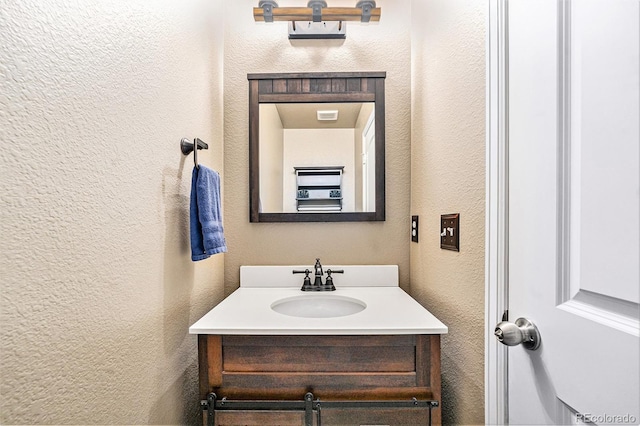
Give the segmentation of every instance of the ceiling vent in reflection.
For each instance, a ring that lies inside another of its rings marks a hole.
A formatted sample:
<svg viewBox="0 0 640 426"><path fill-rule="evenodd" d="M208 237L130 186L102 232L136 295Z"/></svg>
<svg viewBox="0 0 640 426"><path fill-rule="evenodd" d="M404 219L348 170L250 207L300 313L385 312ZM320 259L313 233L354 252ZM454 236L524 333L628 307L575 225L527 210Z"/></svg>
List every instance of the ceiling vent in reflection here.
<svg viewBox="0 0 640 426"><path fill-rule="evenodd" d="M317 113L317 120L320 121L337 121L338 117L338 110L318 110Z"/></svg>

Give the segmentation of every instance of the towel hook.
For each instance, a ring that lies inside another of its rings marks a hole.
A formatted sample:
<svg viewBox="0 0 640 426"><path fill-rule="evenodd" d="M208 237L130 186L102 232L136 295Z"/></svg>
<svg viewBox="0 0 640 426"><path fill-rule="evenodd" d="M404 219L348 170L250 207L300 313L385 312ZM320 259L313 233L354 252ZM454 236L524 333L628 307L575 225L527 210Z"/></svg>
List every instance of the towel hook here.
<svg viewBox="0 0 640 426"><path fill-rule="evenodd" d="M208 149L208 144L207 144L198 138L195 138L193 144L187 138L183 138L180 143L181 152L185 155L190 154L193 150L194 154L194 167L199 168L197 157L197 149Z"/></svg>

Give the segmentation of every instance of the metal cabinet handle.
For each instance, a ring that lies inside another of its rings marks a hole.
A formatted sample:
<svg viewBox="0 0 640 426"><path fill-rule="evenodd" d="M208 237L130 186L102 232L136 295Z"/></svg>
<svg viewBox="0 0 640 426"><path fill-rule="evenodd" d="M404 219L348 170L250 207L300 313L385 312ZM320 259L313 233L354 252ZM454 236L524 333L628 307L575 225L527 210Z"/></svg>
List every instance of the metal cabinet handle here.
<svg viewBox="0 0 640 426"><path fill-rule="evenodd" d="M516 346L522 343L525 348L529 350L535 350L539 347L541 339L540 334L537 328L532 322L525 318L518 318L514 323L503 321L497 324L494 333L498 341L508 346Z"/></svg>

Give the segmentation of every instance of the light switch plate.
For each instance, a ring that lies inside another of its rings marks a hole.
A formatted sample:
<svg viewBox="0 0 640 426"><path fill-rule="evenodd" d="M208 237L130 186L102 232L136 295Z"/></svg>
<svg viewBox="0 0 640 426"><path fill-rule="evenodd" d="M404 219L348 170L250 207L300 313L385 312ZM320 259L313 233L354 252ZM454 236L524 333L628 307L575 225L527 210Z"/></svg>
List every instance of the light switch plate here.
<svg viewBox="0 0 640 426"><path fill-rule="evenodd" d="M456 251L459 251L459 213L451 214L441 215L440 239L441 243L441 249Z"/></svg>
<svg viewBox="0 0 640 426"><path fill-rule="evenodd" d="M418 216L416 215L411 217L411 241L417 243L418 241L419 228L418 224L419 224Z"/></svg>

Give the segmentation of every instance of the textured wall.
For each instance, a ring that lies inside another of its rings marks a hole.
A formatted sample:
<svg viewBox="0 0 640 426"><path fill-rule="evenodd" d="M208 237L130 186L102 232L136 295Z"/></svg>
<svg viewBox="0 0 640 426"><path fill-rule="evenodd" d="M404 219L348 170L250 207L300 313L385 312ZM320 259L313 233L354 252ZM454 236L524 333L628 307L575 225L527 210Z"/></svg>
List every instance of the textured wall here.
<svg viewBox="0 0 640 426"><path fill-rule="evenodd" d="M478 0L432 0L426 1L412 1L412 105L411 214L420 215L420 243L411 243L411 293L450 328L442 343L443 397L443 422L450 424L484 424L484 279L485 97L485 56L484 35L486 2ZM440 214L460 213L460 253L439 249Z"/></svg>
<svg viewBox="0 0 640 426"><path fill-rule="evenodd" d="M311 264L317 256L325 263L352 264L399 264L402 286L408 284L409 270L409 248L407 231L410 197L410 0L395 1L383 0L376 2L384 10L379 24L362 25L358 23L348 23L346 40L289 41L286 23L254 23L251 8L257 4L254 0L225 1L225 15L235 17L225 21L225 57L224 61L225 101L225 183L226 227L229 250L225 260L225 278L227 294L236 288L239 281L239 266L243 264ZM248 190L248 73L269 72L307 72L312 71L386 71L386 141L387 213L385 223L310 223L304 224L284 223L270 224L249 222ZM352 0L332 0L330 5L354 7ZM296 1L280 1L280 6L297 5Z"/></svg>
<svg viewBox="0 0 640 426"><path fill-rule="evenodd" d="M399 263L402 284L409 291L451 328L443 343L444 420L449 423L483 423L483 303L484 166L484 5L478 0L378 1L384 16L378 25L349 24L345 41L288 41L285 24L257 24L250 14L255 1L189 0L83 2L79 4L57 0L4 2L0 10L0 190L0 280L0 424L97 424L196 423L197 344L186 328L219 301L223 294L223 267L227 294L237 286L240 264L310 263L317 255L326 263ZM248 217L247 72L387 70L387 221L380 223L288 224L250 224ZM201 163L222 170L224 154L225 224L230 252L193 265L189 259L187 220L191 158L184 158L177 149L179 138L197 136L210 143L210 151L200 151ZM439 251L437 235L440 213L461 212L461 253ZM421 214L421 244L408 246L408 214ZM224 116L222 105L222 32L224 27ZM332 0L331 5L353 6L352 0Z"/></svg>
<svg viewBox="0 0 640 426"><path fill-rule="evenodd" d="M259 139L262 141L260 153L260 179L261 185L264 189L267 196L263 196L260 201L263 212L277 212L282 211L283 203L283 154L284 136L282 123L275 104L262 104L259 109L261 118Z"/></svg>
<svg viewBox="0 0 640 426"><path fill-rule="evenodd" d="M210 150L199 155L202 163L220 169L223 163L221 69L221 0L123 0L70 2L61 0L1 1L0 12L0 175L0 251L0 424L194 424L198 413L196 337L187 334L188 327L221 299L223 290L223 254L194 265L189 259L188 204L192 157L184 158L177 147L180 138L198 136L210 144Z"/></svg>

